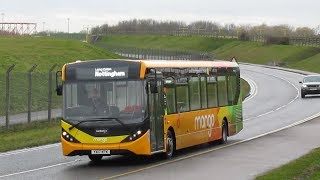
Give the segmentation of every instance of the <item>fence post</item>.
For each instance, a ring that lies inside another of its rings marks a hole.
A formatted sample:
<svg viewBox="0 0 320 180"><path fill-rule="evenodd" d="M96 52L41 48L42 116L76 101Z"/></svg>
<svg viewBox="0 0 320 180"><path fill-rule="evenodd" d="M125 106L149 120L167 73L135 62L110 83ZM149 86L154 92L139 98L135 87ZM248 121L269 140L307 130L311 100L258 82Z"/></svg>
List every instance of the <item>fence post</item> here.
<svg viewBox="0 0 320 180"><path fill-rule="evenodd" d="M52 72L57 66L57 64L55 64L50 68L49 73L48 88L48 120L50 123L51 119L51 115L52 101Z"/></svg>
<svg viewBox="0 0 320 180"><path fill-rule="evenodd" d="M10 66L6 72L6 128L10 127L9 126L9 120L10 104L10 73L13 69L15 66L15 64L14 64Z"/></svg>
<svg viewBox="0 0 320 180"><path fill-rule="evenodd" d="M31 121L31 114L32 98L32 73L37 66L35 63L30 69L28 72L28 123L32 122Z"/></svg>

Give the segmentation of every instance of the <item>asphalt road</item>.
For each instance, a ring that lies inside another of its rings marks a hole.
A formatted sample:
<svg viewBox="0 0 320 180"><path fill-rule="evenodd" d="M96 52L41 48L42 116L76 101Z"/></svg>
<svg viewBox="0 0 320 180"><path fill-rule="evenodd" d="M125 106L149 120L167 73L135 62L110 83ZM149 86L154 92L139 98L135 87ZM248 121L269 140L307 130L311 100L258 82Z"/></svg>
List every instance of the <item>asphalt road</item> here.
<svg viewBox="0 0 320 180"><path fill-rule="evenodd" d="M56 144L30 149L9 152L0 154L0 178L10 179L104 179L112 177L122 179L193 179L197 178L206 179L252 179L257 175L301 156L320 144L314 135L320 127L320 120L316 120L288 129L284 129L310 119L320 112L320 97L301 99L299 93L299 82L303 76L295 73L245 65L241 65L242 76L250 82L253 88L252 94L244 103L244 130L237 135L230 138L228 145L210 145L206 144L178 151L176 157L171 160L163 160L158 156L147 158L131 158L120 156L107 157L99 164L92 164L87 157L66 157L62 156L60 144ZM280 132L268 135L266 134L278 131Z"/></svg>

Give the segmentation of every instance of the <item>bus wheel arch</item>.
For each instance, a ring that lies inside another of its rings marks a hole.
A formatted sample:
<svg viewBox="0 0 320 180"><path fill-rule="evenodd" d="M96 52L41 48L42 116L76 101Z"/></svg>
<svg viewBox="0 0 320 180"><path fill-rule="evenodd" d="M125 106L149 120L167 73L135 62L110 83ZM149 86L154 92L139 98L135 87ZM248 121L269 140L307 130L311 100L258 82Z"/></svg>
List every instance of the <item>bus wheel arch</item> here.
<svg viewBox="0 0 320 180"><path fill-rule="evenodd" d="M165 146L166 146L165 158L169 159L172 158L175 152L176 148L176 142L174 129L171 127L169 127L167 131Z"/></svg>

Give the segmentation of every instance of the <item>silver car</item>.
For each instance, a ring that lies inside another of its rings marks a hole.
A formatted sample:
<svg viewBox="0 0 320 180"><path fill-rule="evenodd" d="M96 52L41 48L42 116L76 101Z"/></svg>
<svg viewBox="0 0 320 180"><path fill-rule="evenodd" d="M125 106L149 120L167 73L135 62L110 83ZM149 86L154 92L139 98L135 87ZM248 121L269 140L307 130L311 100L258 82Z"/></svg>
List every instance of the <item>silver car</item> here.
<svg viewBox="0 0 320 180"><path fill-rule="evenodd" d="M305 98L305 95L312 94L320 94L320 75L309 75L305 77L304 78L302 82L298 82L302 84L301 89L301 97L304 98Z"/></svg>

